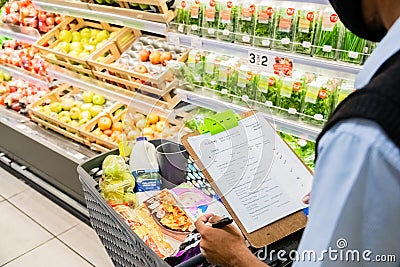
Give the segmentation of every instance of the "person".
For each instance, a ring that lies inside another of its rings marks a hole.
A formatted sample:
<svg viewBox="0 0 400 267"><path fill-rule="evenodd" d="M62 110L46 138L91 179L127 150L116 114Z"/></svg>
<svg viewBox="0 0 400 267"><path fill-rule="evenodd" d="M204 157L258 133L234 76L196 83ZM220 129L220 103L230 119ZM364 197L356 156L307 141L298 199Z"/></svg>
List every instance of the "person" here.
<svg viewBox="0 0 400 267"><path fill-rule="evenodd" d="M311 260L301 259L295 262L293 266L377 266L386 260L384 266L400 266L400 232L398 228L400 224L400 67L400 0L329 0L346 27L361 38L380 43L365 64L356 79L355 86L357 90L341 103L328 121L317 140L315 173L310 198L309 218L298 249L298 254L312 250L321 258ZM255 257L247 248L241 234L232 226L216 229L210 227L207 223L220 218L209 213L196 221L197 229L201 235L201 249L209 262L222 266L267 266ZM336 258L323 253L329 250L358 251L354 258L348 257Z"/></svg>

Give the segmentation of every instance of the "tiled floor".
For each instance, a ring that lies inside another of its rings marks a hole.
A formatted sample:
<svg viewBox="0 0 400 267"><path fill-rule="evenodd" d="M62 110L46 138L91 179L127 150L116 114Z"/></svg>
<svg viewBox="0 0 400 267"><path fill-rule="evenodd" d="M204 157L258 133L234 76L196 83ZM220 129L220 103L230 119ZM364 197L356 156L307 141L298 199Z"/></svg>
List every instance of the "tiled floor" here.
<svg viewBox="0 0 400 267"><path fill-rule="evenodd" d="M60 207L37 192L20 180L0 168L0 266L9 267L41 267L45 266L72 267L88 266L109 267L113 265L95 232L88 226Z"/></svg>

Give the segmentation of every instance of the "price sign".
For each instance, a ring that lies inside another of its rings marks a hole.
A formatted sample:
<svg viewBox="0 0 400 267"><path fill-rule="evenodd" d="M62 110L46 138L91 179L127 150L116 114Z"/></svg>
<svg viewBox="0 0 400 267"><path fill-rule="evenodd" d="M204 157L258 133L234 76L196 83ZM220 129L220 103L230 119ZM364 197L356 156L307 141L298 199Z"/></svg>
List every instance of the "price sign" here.
<svg viewBox="0 0 400 267"><path fill-rule="evenodd" d="M252 65L258 66L266 68L267 71L272 73L273 71L274 57L270 55L266 54L261 51L248 50L248 63Z"/></svg>

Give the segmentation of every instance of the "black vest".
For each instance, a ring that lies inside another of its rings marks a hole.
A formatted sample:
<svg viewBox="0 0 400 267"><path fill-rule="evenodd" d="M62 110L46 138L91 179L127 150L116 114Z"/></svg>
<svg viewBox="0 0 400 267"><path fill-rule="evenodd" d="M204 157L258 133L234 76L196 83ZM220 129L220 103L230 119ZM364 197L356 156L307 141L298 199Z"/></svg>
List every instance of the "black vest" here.
<svg viewBox="0 0 400 267"><path fill-rule="evenodd" d="M316 146L316 157L317 159L318 143L324 134L339 122L347 119L354 118L367 119L378 123L389 138L400 148L400 51L390 58L381 66L368 85L361 89L356 91L348 96L336 109L326 124L320 135L318 136Z"/></svg>

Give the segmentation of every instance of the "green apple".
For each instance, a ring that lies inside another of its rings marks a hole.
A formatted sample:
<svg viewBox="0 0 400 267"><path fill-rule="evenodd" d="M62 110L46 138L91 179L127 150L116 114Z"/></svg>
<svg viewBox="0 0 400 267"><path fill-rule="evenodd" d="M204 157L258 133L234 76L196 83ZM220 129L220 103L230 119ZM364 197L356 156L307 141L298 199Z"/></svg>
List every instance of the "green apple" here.
<svg viewBox="0 0 400 267"><path fill-rule="evenodd" d="M96 38L98 41L99 42L107 40L109 38L110 34L107 30L103 30L101 31L97 34Z"/></svg>
<svg viewBox="0 0 400 267"><path fill-rule="evenodd" d="M50 115L50 113L52 113L50 106L51 105L46 105L48 106L44 106L41 111L46 115ZM57 113L56 111L55 113Z"/></svg>
<svg viewBox="0 0 400 267"><path fill-rule="evenodd" d="M73 36L71 32L67 30L62 30L59 35L59 39L63 42L65 42L70 43L72 40Z"/></svg>
<svg viewBox="0 0 400 267"><path fill-rule="evenodd" d="M82 38L81 39L81 34L79 32L75 31L76 32L72 32L72 42L80 42Z"/></svg>
<svg viewBox="0 0 400 267"><path fill-rule="evenodd" d="M140 9L145 10L149 9L149 5L147 4L139 4Z"/></svg>
<svg viewBox="0 0 400 267"><path fill-rule="evenodd" d="M76 107L80 109L80 108L82 104L80 101L75 101L73 102L71 107Z"/></svg>
<svg viewBox="0 0 400 267"><path fill-rule="evenodd" d="M90 44L90 39L88 38L82 38L80 42L82 45L89 44Z"/></svg>
<svg viewBox="0 0 400 267"><path fill-rule="evenodd" d="M103 111L103 107L99 105L94 105L89 109L91 110L89 110L92 117L94 117L98 115L99 113Z"/></svg>
<svg viewBox="0 0 400 267"><path fill-rule="evenodd" d="M99 29L91 29L90 32L91 30L91 34L90 38L92 39L96 39L97 35L101 32L100 31Z"/></svg>
<svg viewBox="0 0 400 267"><path fill-rule="evenodd" d="M58 116L59 118L63 117L67 117L70 118L70 112L68 111L63 111L59 113Z"/></svg>
<svg viewBox="0 0 400 267"><path fill-rule="evenodd" d="M66 42L60 42L57 46L57 48L61 49L64 53L68 53L70 50L70 44Z"/></svg>
<svg viewBox="0 0 400 267"><path fill-rule="evenodd" d="M87 53L91 53L96 50L96 46L91 44L86 44L82 47L84 47L84 51L89 52Z"/></svg>
<svg viewBox="0 0 400 267"><path fill-rule="evenodd" d="M84 45L80 42L72 42L70 45L70 49L71 51L75 51L79 52L79 53L83 51L84 47Z"/></svg>
<svg viewBox="0 0 400 267"><path fill-rule="evenodd" d="M49 105L50 107L50 111L53 112L60 113L62 111L62 107L60 103L58 102L54 102Z"/></svg>
<svg viewBox="0 0 400 267"><path fill-rule="evenodd" d="M80 108L82 112L83 111L90 111L90 110L93 105L92 103L85 103L83 104L82 104Z"/></svg>
<svg viewBox="0 0 400 267"><path fill-rule="evenodd" d="M81 39L90 39L91 37L91 30L88 28L84 28L80 31Z"/></svg>
<svg viewBox="0 0 400 267"><path fill-rule="evenodd" d="M84 91L82 95L83 101L86 103L91 103L93 99L94 93L90 91Z"/></svg>
<svg viewBox="0 0 400 267"><path fill-rule="evenodd" d="M96 93L93 97L93 101L92 101L94 105L104 105L104 104L106 101L105 97L97 94Z"/></svg>
<svg viewBox="0 0 400 267"><path fill-rule="evenodd" d="M81 126L87 123L89 120L85 118L84 118L80 120L79 121L79 126Z"/></svg>
<svg viewBox="0 0 400 267"><path fill-rule="evenodd" d="M61 103L62 109L68 111L70 110L72 106L74 101L73 98L68 98L64 99Z"/></svg>
<svg viewBox="0 0 400 267"><path fill-rule="evenodd" d="M71 118L68 116L63 116L59 118L59 122L60 121L64 123L68 123L67 124L71 122Z"/></svg>
<svg viewBox="0 0 400 267"><path fill-rule="evenodd" d="M77 107L73 107L72 109L71 107L70 114L71 119L77 120L78 119L79 119L81 111L80 108Z"/></svg>
<svg viewBox="0 0 400 267"><path fill-rule="evenodd" d="M91 118L90 112L88 111L84 111L80 113L79 121L80 120L85 119L90 120Z"/></svg>

